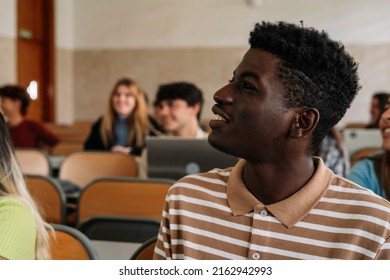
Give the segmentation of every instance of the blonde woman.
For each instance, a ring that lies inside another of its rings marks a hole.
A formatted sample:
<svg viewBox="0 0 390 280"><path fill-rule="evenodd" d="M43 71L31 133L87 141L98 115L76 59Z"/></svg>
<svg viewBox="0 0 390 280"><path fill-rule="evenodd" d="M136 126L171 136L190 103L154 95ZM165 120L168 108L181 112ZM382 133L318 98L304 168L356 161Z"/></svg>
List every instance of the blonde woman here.
<svg viewBox="0 0 390 280"><path fill-rule="evenodd" d="M20 169L16 161L11 144L10 138L6 122L2 114L0 113L0 177L0 259L9 259L13 260L20 259L26 260L41 259L49 259L50 255L49 250L48 235L45 228L45 224L38 212L35 204L28 192Z"/></svg>
<svg viewBox="0 0 390 280"><path fill-rule="evenodd" d="M158 133L151 124L148 114L148 109L144 95L137 83L130 79L125 78L118 81L115 85L111 93L104 115L95 122L91 130L91 132L84 145L84 150L110 150L114 152L121 152L137 156L141 155L142 150L145 146L145 137L149 135L155 135Z"/></svg>

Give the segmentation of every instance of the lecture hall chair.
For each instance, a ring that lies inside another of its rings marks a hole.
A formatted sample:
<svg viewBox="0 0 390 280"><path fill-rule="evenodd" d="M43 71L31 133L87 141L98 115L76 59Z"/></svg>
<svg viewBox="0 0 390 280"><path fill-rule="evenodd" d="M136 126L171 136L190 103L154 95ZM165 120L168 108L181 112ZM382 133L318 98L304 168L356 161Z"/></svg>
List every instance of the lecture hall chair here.
<svg viewBox="0 0 390 280"><path fill-rule="evenodd" d="M52 178L47 176L37 175L25 175L25 181L26 185L31 195L35 201L45 221L49 223L62 224L66 224L66 196L64 191L61 187L57 181Z"/></svg>
<svg viewBox="0 0 390 280"><path fill-rule="evenodd" d="M23 149L19 148L15 150L15 155L23 174L29 174L49 176L51 175L51 167L49 159L47 153L42 150L36 149Z"/></svg>
<svg viewBox="0 0 390 280"><path fill-rule="evenodd" d="M55 224L49 224L53 229L47 229L49 236L49 240L51 251L51 256L53 260L95 260L99 259L98 253L88 238L82 233L76 229L68 226Z"/></svg>
<svg viewBox="0 0 390 280"><path fill-rule="evenodd" d="M119 153L83 151L74 153L65 158L60 168L59 175L59 179L68 180L82 188L92 181L99 178L106 177L126 177L130 178L138 176L138 169L136 160L132 156Z"/></svg>
<svg viewBox="0 0 390 280"><path fill-rule="evenodd" d="M81 191L78 203L77 212L77 221L80 223L89 218L96 216L104 216L108 215L115 216L135 217L156 219L160 220L165 199L168 190L174 182L173 180L163 179L118 178L101 178L92 182Z"/></svg>

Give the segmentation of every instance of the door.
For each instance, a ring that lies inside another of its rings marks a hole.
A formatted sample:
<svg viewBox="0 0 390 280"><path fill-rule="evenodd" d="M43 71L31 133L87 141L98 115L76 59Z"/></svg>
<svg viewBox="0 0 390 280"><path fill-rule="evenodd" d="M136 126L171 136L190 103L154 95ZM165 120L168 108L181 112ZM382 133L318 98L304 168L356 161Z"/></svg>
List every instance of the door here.
<svg viewBox="0 0 390 280"><path fill-rule="evenodd" d="M26 87L32 99L28 111L27 118L42 122L53 122L55 114L54 109L55 96L54 89L54 0L18 0L17 5L17 22L18 34L17 45L18 85Z"/></svg>

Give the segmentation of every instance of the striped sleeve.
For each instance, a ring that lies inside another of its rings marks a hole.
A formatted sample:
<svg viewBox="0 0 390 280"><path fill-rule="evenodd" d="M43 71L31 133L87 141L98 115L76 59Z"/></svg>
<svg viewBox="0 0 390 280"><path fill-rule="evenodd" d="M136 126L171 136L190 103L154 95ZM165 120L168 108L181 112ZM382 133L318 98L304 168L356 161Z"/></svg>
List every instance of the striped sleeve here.
<svg viewBox="0 0 390 280"><path fill-rule="evenodd" d="M170 237L169 230L169 221L168 217L169 207L168 199L169 195L169 191L164 205L164 206L162 219L158 236L155 249L153 258L156 260L160 260L171 259L172 252L171 251Z"/></svg>

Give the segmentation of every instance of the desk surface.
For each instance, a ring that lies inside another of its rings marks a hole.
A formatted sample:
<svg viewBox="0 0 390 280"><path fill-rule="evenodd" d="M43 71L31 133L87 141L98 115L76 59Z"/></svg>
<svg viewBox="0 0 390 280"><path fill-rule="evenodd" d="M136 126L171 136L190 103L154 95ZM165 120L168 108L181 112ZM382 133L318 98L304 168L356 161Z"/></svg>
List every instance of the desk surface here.
<svg viewBox="0 0 390 280"><path fill-rule="evenodd" d="M140 243L131 243L123 242L107 241L95 240L91 240L91 242L96 249L101 260L129 260L132 255L142 244Z"/></svg>

